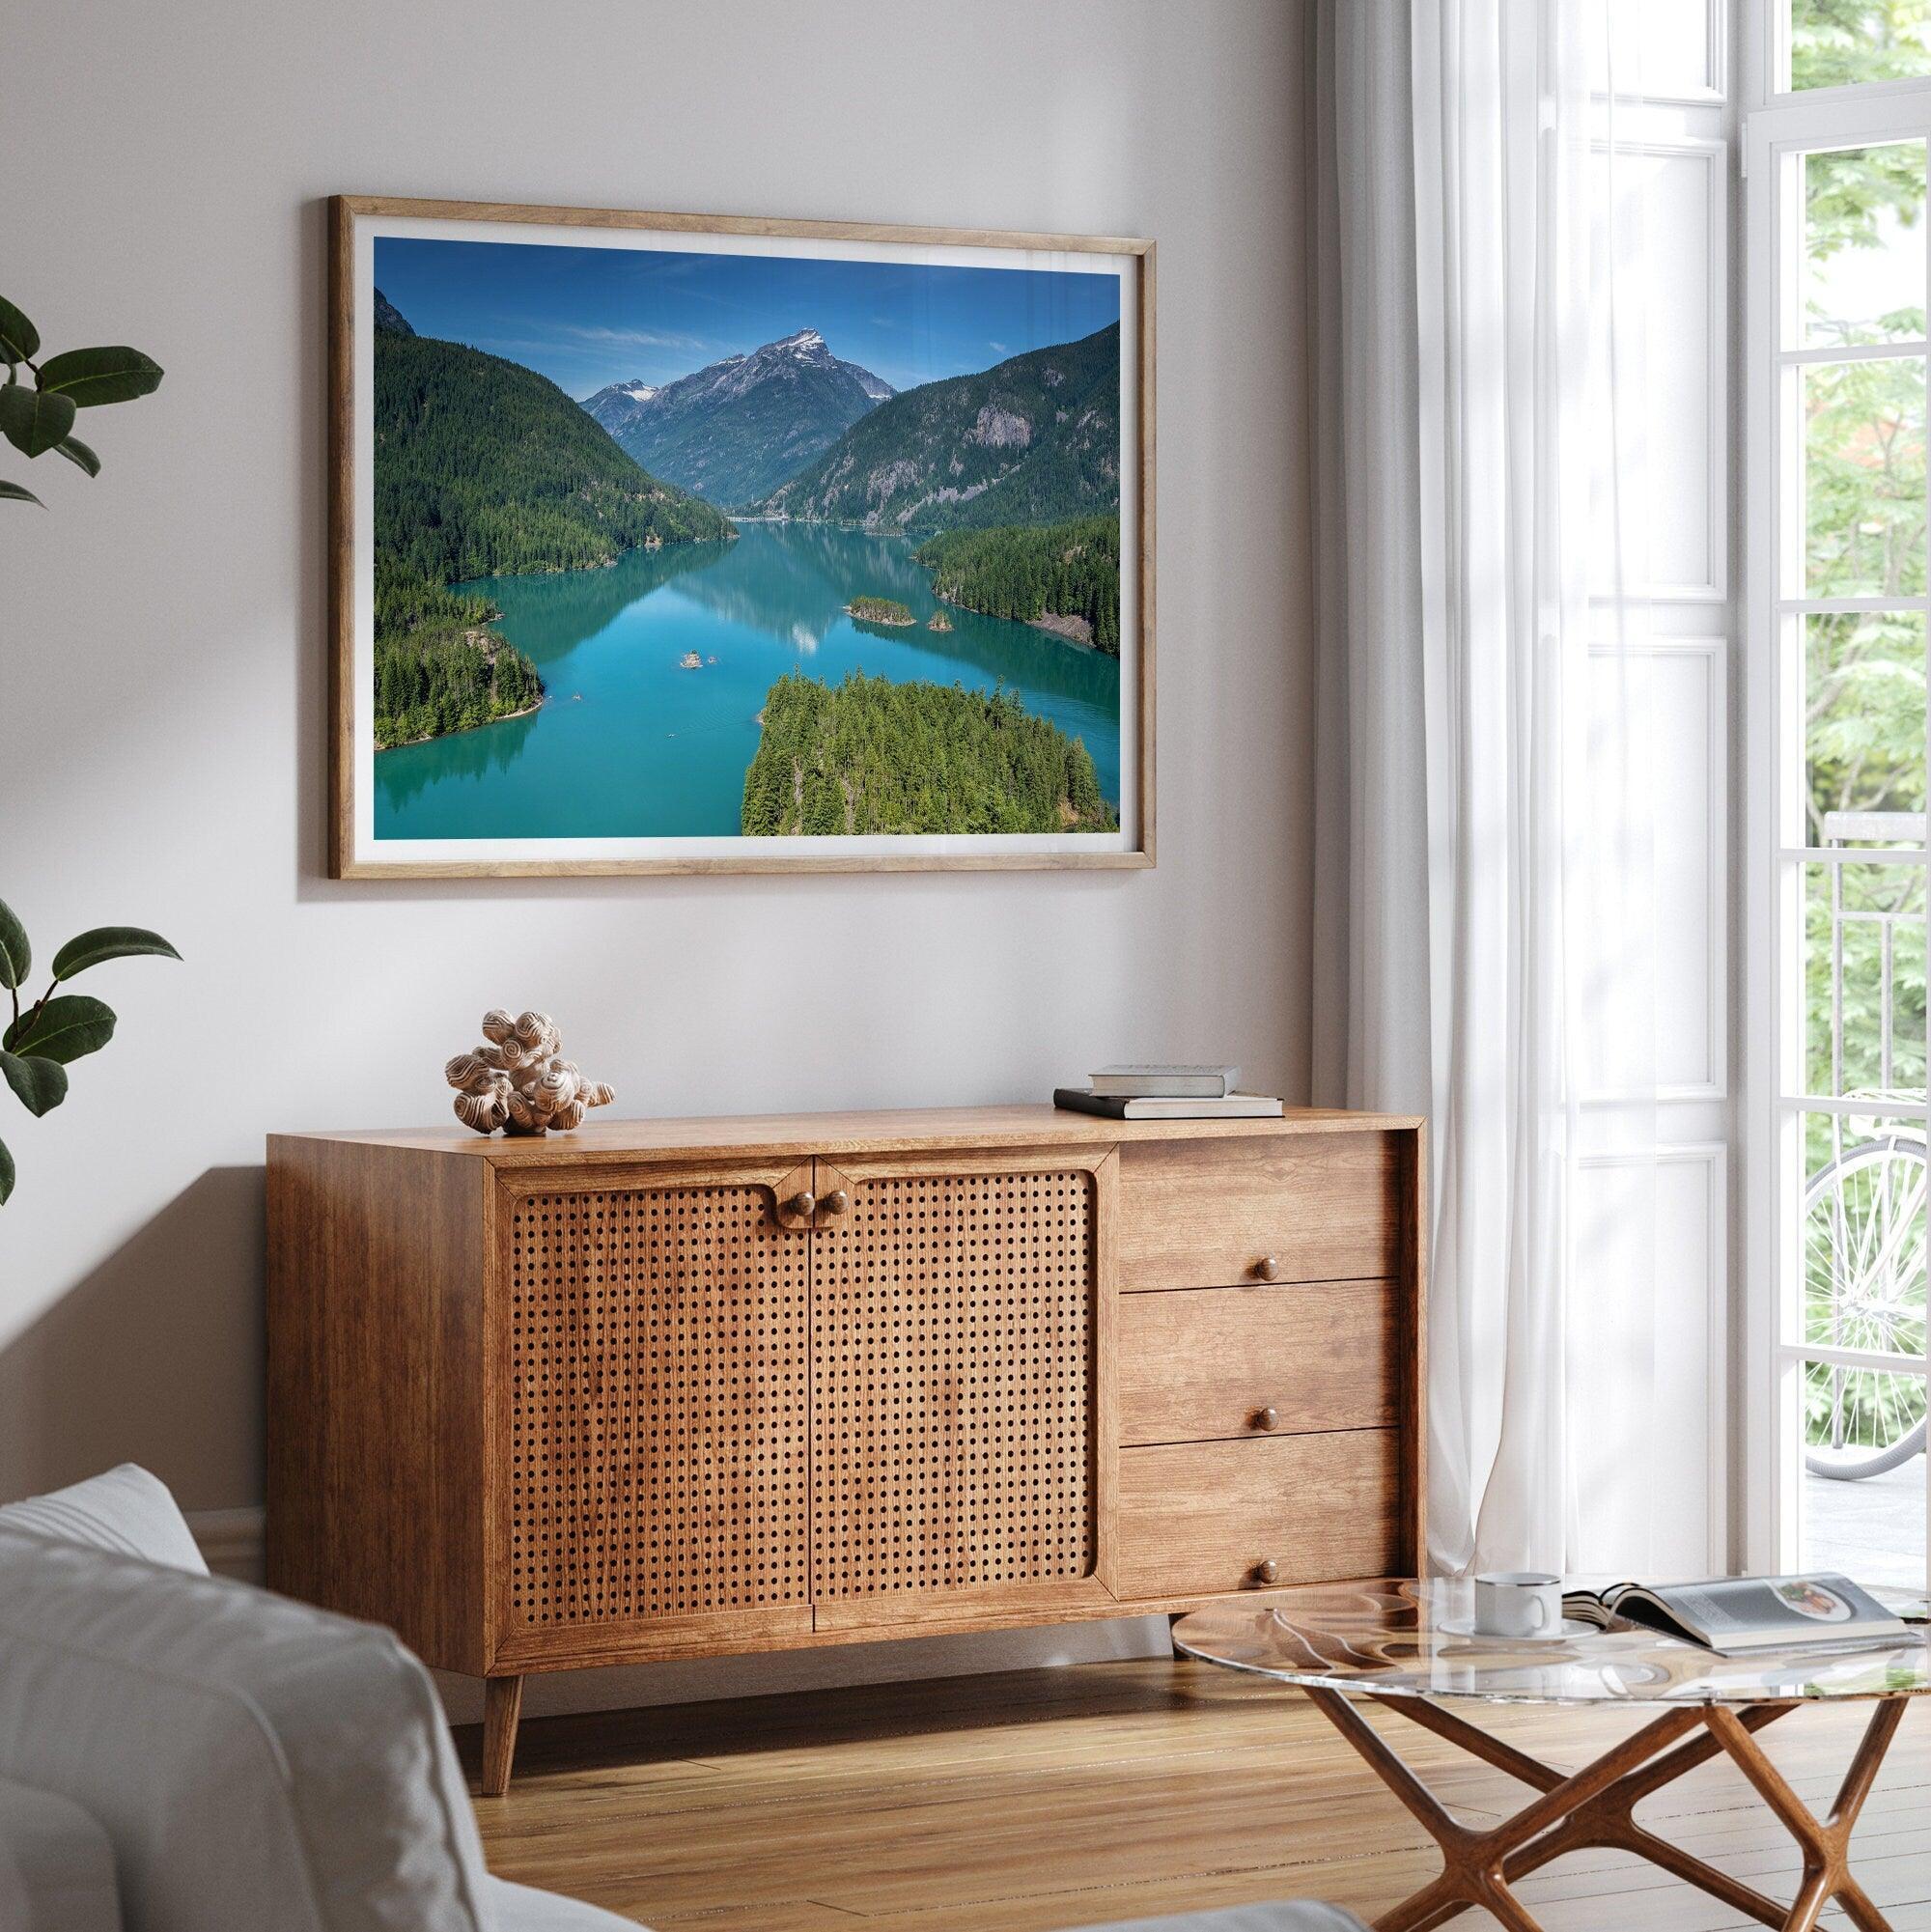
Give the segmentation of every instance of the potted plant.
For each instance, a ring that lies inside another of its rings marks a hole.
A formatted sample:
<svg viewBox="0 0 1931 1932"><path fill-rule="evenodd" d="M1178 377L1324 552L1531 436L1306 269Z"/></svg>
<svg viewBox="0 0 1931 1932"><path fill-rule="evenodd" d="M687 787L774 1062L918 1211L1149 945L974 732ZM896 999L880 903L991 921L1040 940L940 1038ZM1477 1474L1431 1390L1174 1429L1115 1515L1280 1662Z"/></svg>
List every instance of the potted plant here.
<svg viewBox="0 0 1931 1932"><path fill-rule="evenodd" d="M11 1001L11 1016L0 1037L0 1078L31 1113L43 1116L67 1097L70 1064L108 1044L117 1022L113 1011L98 998L60 991L74 976L108 960L134 955L180 956L167 940L146 929L122 926L91 929L63 945L51 961L49 984L38 999L21 1000L33 961L28 937L18 917L0 900L0 988ZM163 372L152 358L126 346L82 348L42 357L39 332L19 308L0 297L0 354L7 366L7 380L0 387L0 434L29 460L56 451L91 477L99 473L98 456L71 433L79 409L133 400L157 388ZM12 1195L15 1165L4 1141L0 1141L0 1206ZM0 476L0 500L41 505L41 499L25 487Z"/></svg>

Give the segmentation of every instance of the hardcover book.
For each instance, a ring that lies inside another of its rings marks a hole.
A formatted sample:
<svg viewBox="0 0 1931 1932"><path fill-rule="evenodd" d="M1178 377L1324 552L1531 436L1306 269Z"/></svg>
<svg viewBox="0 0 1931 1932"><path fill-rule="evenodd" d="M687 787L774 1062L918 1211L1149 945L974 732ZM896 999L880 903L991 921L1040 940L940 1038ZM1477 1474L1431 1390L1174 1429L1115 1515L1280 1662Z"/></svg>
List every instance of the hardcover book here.
<svg viewBox="0 0 1931 1932"><path fill-rule="evenodd" d="M1239 1069L1230 1065L1114 1064L1094 1071L1090 1077L1091 1091L1097 1095L1118 1097L1173 1097L1222 1098L1235 1091Z"/></svg>
<svg viewBox="0 0 1931 1932"><path fill-rule="evenodd" d="M1088 1088L1058 1088L1054 1094L1054 1106L1115 1119L1132 1120L1243 1118L1282 1117L1285 1107L1279 1098L1232 1092L1221 1097L1131 1096L1100 1094Z"/></svg>

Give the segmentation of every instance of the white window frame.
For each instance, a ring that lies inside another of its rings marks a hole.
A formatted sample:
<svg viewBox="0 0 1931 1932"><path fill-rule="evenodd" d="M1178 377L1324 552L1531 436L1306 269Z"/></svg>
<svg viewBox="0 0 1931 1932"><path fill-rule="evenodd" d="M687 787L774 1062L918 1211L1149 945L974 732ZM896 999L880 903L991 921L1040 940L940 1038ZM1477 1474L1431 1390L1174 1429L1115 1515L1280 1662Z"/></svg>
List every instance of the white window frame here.
<svg viewBox="0 0 1931 1932"><path fill-rule="evenodd" d="M1804 984L1788 923L1795 918L1801 946L1802 828L1788 826L1790 760L1802 760L1802 619L1792 617L1781 575L1790 537L1780 520L1793 510L1779 437L1788 352L1779 339L1784 266L1800 243L1801 204L1787 194L1793 155L1811 150L1931 137L1931 78L1832 89L1777 91L1785 66L1785 0L1753 0L1744 11L1743 235L1745 555L1744 671L1746 796L1744 820L1743 1130L1746 1152L1741 1280L1744 1567L1758 1572L1782 1569L1797 1556L1801 1487L1785 1433L1796 1414L1798 1360L1829 1358L1832 1352L1786 1341L1786 1311L1794 1307L1801 1258L1802 1133L1805 1112L1833 1111L1931 1122L1931 1109L1837 1103L1802 1094L1801 1079L1784 1080L1793 1056L1802 1067ZM1926 1529L1931 1533L1931 1463L1927 1457ZM1931 616L1931 596L1904 602Z"/></svg>

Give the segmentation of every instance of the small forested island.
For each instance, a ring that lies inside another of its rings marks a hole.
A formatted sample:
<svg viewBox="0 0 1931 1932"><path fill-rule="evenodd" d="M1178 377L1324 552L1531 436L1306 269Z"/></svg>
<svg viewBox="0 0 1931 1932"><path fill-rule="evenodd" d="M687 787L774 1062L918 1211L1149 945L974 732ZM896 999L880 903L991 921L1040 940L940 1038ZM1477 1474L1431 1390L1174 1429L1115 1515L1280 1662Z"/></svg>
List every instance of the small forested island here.
<svg viewBox="0 0 1931 1932"><path fill-rule="evenodd" d="M928 621L927 629L936 632L949 632L955 628L951 619L944 611L938 611Z"/></svg>
<svg viewBox="0 0 1931 1932"><path fill-rule="evenodd" d="M384 749L463 730L534 711L546 695L542 681L529 658L486 627L497 613L484 597L458 594L429 583L379 558L376 570L375 691L373 727L376 748Z"/></svg>
<svg viewBox="0 0 1931 1932"><path fill-rule="evenodd" d="M1017 619L1116 656L1120 650L1120 525L1117 514L1045 524L949 531L930 538L913 553L915 560L933 572L935 594L948 602L987 615Z"/></svg>
<svg viewBox="0 0 1931 1932"><path fill-rule="evenodd" d="M903 603L886 598L866 595L854 597L845 609L854 620L892 627L910 627L916 622L913 613Z"/></svg>
<svg viewBox="0 0 1931 1932"><path fill-rule="evenodd" d="M1009 692L985 693L925 683L898 684L855 670L834 688L794 671L771 686L761 710L762 742L745 777L741 831L749 836L1089 832L1118 829L1117 818L1101 794L1093 761L1082 742L1031 714Z"/></svg>
<svg viewBox="0 0 1931 1932"><path fill-rule="evenodd" d="M711 505L648 474L556 385L534 371L458 343L418 336L378 292L375 348L375 728L377 748L388 748L517 714L540 704L544 687L530 659L487 626L496 614L483 599L452 591L449 586L482 576L610 566L628 549L732 538L736 527Z"/></svg>

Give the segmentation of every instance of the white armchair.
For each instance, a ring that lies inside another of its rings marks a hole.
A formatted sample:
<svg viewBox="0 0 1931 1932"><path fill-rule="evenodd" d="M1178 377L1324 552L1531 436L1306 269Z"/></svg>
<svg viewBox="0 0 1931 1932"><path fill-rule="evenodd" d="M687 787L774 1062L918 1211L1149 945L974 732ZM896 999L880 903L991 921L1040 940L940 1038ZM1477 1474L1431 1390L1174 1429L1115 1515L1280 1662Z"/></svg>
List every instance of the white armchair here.
<svg viewBox="0 0 1931 1932"><path fill-rule="evenodd" d="M145 1471L128 1465L72 1489L0 1509L0 1923L13 1932L639 1932L602 1909L497 1880L486 1872L468 1796L427 1669L390 1633L210 1575L167 1489ZM1350 1932L1358 1922L1326 1906L1270 1904L1115 1928L1113 1932Z"/></svg>
<svg viewBox="0 0 1931 1932"><path fill-rule="evenodd" d="M14 1895L0 1923L48 1932L633 1932L635 1926L599 1909L507 1884L487 1874L465 1785L427 1669L389 1633L209 1574L165 1486L130 1465L74 1489L0 1509L0 1776L15 1792L0 1808L0 1884ZM100 1835L111 1844L119 1920L93 1895L88 1920L47 1888L68 1870L98 1869Z"/></svg>

